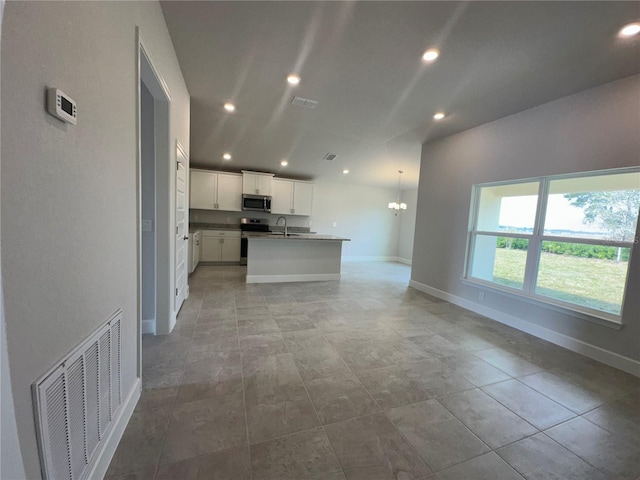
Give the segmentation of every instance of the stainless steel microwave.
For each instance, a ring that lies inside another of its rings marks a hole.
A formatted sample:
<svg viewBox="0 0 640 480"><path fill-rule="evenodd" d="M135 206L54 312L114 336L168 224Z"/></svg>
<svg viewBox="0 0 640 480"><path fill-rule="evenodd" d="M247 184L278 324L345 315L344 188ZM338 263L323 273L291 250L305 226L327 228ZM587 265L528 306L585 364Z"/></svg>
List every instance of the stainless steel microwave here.
<svg viewBox="0 0 640 480"><path fill-rule="evenodd" d="M272 198L271 196L257 195L243 194L242 199L242 210L247 211L254 211L271 212L271 202Z"/></svg>

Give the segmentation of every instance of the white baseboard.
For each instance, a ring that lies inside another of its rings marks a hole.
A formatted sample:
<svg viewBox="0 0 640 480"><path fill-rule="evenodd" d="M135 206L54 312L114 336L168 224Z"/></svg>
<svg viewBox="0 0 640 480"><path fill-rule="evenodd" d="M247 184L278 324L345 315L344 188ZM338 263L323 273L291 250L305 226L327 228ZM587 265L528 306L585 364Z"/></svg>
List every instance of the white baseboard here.
<svg viewBox="0 0 640 480"><path fill-rule="evenodd" d="M640 377L640 362L588 343L532 323L517 317L491 308L421 283L411 280L409 285L416 289L471 311L553 343L636 376Z"/></svg>
<svg viewBox="0 0 640 480"><path fill-rule="evenodd" d="M395 256L343 256L341 261L352 262L368 262L372 261L387 262L395 262L410 265L412 264L412 260L399 257Z"/></svg>
<svg viewBox="0 0 640 480"><path fill-rule="evenodd" d="M290 275L246 275L246 283L272 283L295 282L321 281L340 280L342 274L294 274Z"/></svg>
<svg viewBox="0 0 640 480"><path fill-rule="evenodd" d="M156 330L156 319L148 319L146 320L142 320L142 334L154 334L155 336Z"/></svg>
<svg viewBox="0 0 640 480"><path fill-rule="evenodd" d="M395 257L395 262L411 266L412 265L412 261L411 259L407 259L400 257Z"/></svg>
<svg viewBox="0 0 640 480"><path fill-rule="evenodd" d="M178 312L173 312L171 315L170 319L169 332L170 333L172 332L177 322L177 316Z"/></svg>
<svg viewBox="0 0 640 480"><path fill-rule="evenodd" d="M391 256L342 256L342 261L358 262L379 261L395 261L397 257Z"/></svg>
<svg viewBox="0 0 640 480"><path fill-rule="evenodd" d="M128 395L119 411L118 417L113 420L113 424L109 430L108 435L104 440L104 444L89 473L86 478L92 479L97 478L102 479L105 475L128 423L134 411L141 394L141 379L137 378L135 383Z"/></svg>

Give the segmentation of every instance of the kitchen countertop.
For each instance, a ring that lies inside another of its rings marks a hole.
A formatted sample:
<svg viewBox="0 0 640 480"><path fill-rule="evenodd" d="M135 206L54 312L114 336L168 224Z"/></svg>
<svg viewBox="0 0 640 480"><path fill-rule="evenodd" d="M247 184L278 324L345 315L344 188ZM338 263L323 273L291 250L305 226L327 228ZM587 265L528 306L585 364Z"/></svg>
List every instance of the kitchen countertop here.
<svg viewBox="0 0 640 480"><path fill-rule="evenodd" d="M286 237L281 233L246 232L244 233L245 238L263 240L300 240L333 241L350 241L350 239L329 235L302 233L293 233Z"/></svg>
<svg viewBox="0 0 640 480"><path fill-rule="evenodd" d="M190 223L190 230L240 230L240 224L229 224L207 223L198 223L192 222L194 223Z"/></svg>

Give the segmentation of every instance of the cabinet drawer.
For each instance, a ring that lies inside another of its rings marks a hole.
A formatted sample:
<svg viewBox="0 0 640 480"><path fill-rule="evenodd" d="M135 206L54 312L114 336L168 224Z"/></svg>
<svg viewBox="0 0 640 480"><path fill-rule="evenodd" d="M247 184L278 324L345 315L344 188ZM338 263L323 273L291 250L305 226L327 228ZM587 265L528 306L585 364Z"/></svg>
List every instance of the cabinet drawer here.
<svg viewBox="0 0 640 480"><path fill-rule="evenodd" d="M241 238L241 230L232 231L212 230L202 230L202 237L220 237Z"/></svg>

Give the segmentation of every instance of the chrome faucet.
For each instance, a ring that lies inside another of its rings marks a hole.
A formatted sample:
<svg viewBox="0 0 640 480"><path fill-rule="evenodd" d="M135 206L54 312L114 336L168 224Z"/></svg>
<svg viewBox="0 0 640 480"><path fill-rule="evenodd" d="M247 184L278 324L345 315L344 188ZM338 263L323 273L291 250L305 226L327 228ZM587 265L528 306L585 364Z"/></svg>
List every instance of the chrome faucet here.
<svg viewBox="0 0 640 480"><path fill-rule="evenodd" d="M283 216L281 216L277 219L276 224L278 226L280 219L284 220L284 235L285 237L288 236L287 221L285 217Z"/></svg>

